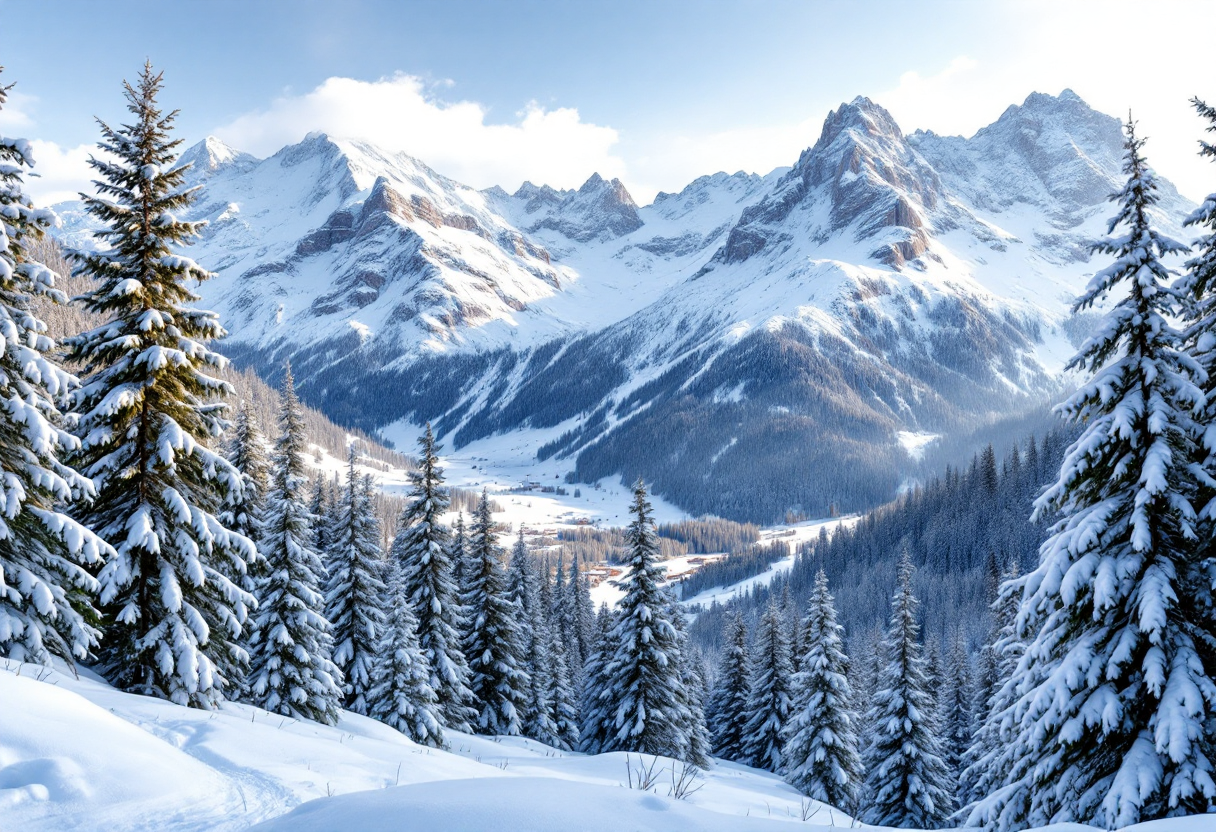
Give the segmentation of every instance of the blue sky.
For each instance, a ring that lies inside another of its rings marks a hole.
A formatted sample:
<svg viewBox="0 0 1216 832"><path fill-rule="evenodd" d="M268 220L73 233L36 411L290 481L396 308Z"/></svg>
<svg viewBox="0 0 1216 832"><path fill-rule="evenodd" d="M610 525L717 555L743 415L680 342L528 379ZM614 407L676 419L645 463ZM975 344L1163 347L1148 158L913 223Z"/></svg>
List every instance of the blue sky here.
<svg viewBox="0 0 1216 832"><path fill-rule="evenodd" d="M827 110L861 93L888 107L903 128L969 134L1036 90L1053 93L1070 86L1099 110L1122 115L1131 106L1149 137L1150 160L1193 198L1216 187L1216 171L1193 157L1199 124L1185 102L1193 94L1216 101L1216 76L1204 64L1216 22L1216 2L661 2L431 2L211 0L16 3L0 0L0 14L22 20L20 36L4 35L4 81L17 84L11 105L0 117L0 130L37 139L43 178L34 192L53 199L82 186L88 147L97 138L92 116L121 120L120 80L133 76L146 56L166 72L165 104L181 108L180 134L191 143L212 132L240 148L264 156L315 128L395 146L472 185L515 187L525 178L570 188L594 171L621 177L642 202L716 169L765 171L791 162L815 139ZM1132 20L1141 53L1117 50Z"/></svg>

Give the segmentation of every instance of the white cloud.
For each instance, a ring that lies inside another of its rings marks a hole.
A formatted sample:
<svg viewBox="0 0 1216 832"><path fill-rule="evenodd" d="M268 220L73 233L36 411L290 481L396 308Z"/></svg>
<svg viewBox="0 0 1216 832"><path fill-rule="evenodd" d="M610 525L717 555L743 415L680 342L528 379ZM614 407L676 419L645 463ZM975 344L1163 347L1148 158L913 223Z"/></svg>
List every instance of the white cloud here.
<svg viewBox="0 0 1216 832"><path fill-rule="evenodd" d="M336 137L360 138L389 150L406 152L456 180L478 188L498 184L511 190L526 179L559 187L577 187L596 171L607 177L623 177L627 169L624 160L612 152L619 139L615 129L583 122L577 110L568 108L547 110L532 102L507 123L491 123L485 107L470 101L446 102L432 95L418 77L400 75L372 82L340 77L330 78L307 94L281 97L264 110L244 115L212 132L232 146L259 156L268 155L318 129Z"/></svg>
<svg viewBox="0 0 1216 832"><path fill-rule="evenodd" d="M29 111L36 100L31 96L26 96L15 90L10 90L3 106L0 110L0 134L7 133L11 135L17 131L27 129L34 123ZM1 85L4 79L0 79Z"/></svg>
<svg viewBox="0 0 1216 832"><path fill-rule="evenodd" d="M87 164L89 157L97 153L96 145L83 145L66 149L53 142L36 139L30 141L35 163L32 176L27 174L24 189L38 205L51 205L62 201L77 200L80 192L92 193L93 170Z"/></svg>

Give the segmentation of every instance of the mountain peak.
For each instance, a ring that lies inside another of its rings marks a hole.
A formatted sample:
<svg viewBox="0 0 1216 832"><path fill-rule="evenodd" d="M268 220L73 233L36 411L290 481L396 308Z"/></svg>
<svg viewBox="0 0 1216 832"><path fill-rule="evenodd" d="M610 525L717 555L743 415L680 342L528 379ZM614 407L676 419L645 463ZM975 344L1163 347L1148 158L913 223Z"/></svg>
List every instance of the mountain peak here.
<svg viewBox="0 0 1216 832"><path fill-rule="evenodd" d="M865 96L858 96L850 102L829 113L825 120L817 145L827 145L835 141L840 134L849 130L859 131L864 135L872 137L883 137L898 140L903 138L902 131L888 111Z"/></svg>
<svg viewBox="0 0 1216 832"><path fill-rule="evenodd" d="M215 136L209 136L192 146L182 153L178 161L179 165L188 164L192 166L191 172L195 178L209 175L223 168L235 165L244 167L256 163L257 159L250 154L236 150Z"/></svg>

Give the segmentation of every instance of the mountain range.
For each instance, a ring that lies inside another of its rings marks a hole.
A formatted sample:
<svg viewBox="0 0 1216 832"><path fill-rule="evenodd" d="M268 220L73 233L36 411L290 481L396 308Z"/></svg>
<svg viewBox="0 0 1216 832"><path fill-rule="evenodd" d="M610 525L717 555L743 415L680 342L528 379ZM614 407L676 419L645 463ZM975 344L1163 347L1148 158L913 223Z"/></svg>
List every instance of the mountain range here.
<svg viewBox="0 0 1216 832"><path fill-rule="evenodd" d="M183 154L200 195L190 217L209 221L191 255L218 275L199 289L230 332L221 349L272 381L290 357L302 397L337 421L389 436L407 436L427 420L455 447L506 437L531 444L572 483L643 475L660 495L688 511L756 521L863 509L890 498L914 468L919 447L932 436L951 436L1044 407L1068 382L1061 372L1090 322L1068 309L1094 269L1089 246L1106 231L1107 197L1121 186L1122 125L1067 90L1057 96L1035 93L970 138L903 131L884 108L861 96L828 114L819 138L790 166L764 175L715 173L639 207L619 180L593 175L576 191L526 183L514 192L466 188L406 154L386 152L365 142L316 134L260 160L209 137ZM1163 180L1158 220L1166 232L1184 238L1179 223L1192 206ZM87 245L92 225L76 203L57 206L67 245Z"/></svg>

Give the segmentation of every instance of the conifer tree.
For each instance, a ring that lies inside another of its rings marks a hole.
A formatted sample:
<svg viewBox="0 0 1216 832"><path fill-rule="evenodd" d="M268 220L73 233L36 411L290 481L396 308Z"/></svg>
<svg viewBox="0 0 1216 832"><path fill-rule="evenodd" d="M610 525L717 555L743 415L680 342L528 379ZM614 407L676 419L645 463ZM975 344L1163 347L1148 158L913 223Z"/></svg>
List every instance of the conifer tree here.
<svg viewBox="0 0 1216 832"><path fill-rule="evenodd" d="M255 415L246 401L239 410L227 453L228 460L240 474L244 486L238 494L234 494L220 516L221 523L256 543L261 537L261 524L265 507L265 499L269 486L269 465L262 435ZM257 599L258 584L265 578L265 560L255 551L255 557L248 561L244 571L225 572L226 578ZM238 654L238 663L226 671L225 675L231 682L230 697L247 698L250 667L247 662L241 662ZM239 643L245 654L249 654L254 638L255 615L249 614Z"/></svg>
<svg viewBox="0 0 1216 832"><path fill-rule="evenodd" d="M477 713L474 726L476 732L493 735L519 735L531 681L525 668L521 631L517 619L520 611L508 596L505 572L487 494L483 492L471 531L470 554L477 571L470 577L469 594L462 600L470 619L470 636L464 652L469 659L470 688Z"/></svg>
<svg viewBox="0 0 1216 832"><path fill-rule="evenodd" d="M1056 410L1085 429L1066 454L1058 480L1036 501L1036 513L1056 509L1060 517L1040 551L1040 565L1024 579L1019 628L1032 634L1012 683L1019 694L1013 715L1017 730L1008 745L1005 787L976 807L968 822L1005 828L1073 821L1110 829L1160 817L1207 812L1216 805L1211 749L1202 739L1216 719L1216 687L1190 621L1202 603L1197 596L1201 558L1196 531L1193 409L1204 400L1194 381L1203 371L1182 349L1182 337L1169 320L1181 296L1168 284L1170 273L1161 258L1185 248L1157 232L1149 215L1158 198L1155 179L1142 154L1143 142L1129 123L1125 145L1127 185L1113 199L1120 207L1108 230L1123 233L1095 244L1095 251L1113 255L1116 262L1095 274L1073 309L1086 310L1113 295L1115 302L1068 367L1089 372L1092 378Z"/></svg>
<svg viewBox="0 0 1216 832"><path fill-rule="evenodd" d="M452 532L450 548L450 558L452 566L452 579L457 589L457 598L462 597L467 587L467 573L468 555L467 538L463 511L458 513L457 520ZM458 630L462 645L467 635L467 621L462 610L461 620Z"/></svg>
<svg viewBox="0 0 1216 832"><path fill-rule="evenodd" d="M30 257L29 247L53 223L52 213L35 209L23 191L23 173L34 166L28 141L0 136L0 396L6 405L0 411L0 468L6 485L0 495L0 655L22 662L49 664L53 655L65 660L84 659L97 640L96 611L91 604L99 586L87 568L114 554L108 545L63 512L61 506L75 499L93 497L93 485L59 458L79 448L79 440L61 428L57 401L79 383L50 357L57 345L46 335L46 325L32 313L32 300L38 296L60 304L66 299L54 286L57 275ZM0 110L11 87L0 85Z"/></svg>
<svg viewBox="0 0 1216 832"><path fill-rule="evenodd" d="M794 708L785 729L786 737L783 753L786 781L809 797L831 805L852 810L856 805L863 780L856 721L847 674L850 665L843 649L842 628L837 622L834 601L829 591L827 577L820 569L808 605L803 627L806 649L793 683Z"/></svg>
<svg viewBox="0 0 1216 832"><path fill-rule="evenodd" d="M746 738L746 758L750 765L777 773L784 772L782 749L786 724L792 712L791 683L793 674L790 660L788 635L782 613L776 603L771 603L760 621L752 654L748 719L744 731Z"/></svg>
<svg viewBox="0 0 1216 832"><path fill-rule="evenodd" d="M547 626L546 631L549 641L549 655L551 666L546 676L549 686L545 697L549 708L549 719L553 726L552 746L564 750L574 750L580 746L580 727L578 705L574 687L570 677L564 646L555 628Z"/></svg>
<svg viewBox="0 0 1216 832"><path fill-rule="evenodd" d="M349 447L347 484L336 513L340 519L339 536L332 542L326 603L326 611L334 641L333 661L344 677L344 707L357 713L367 714L367 695L383 630L384 612L382 605L386 590L382 578L382 561L370 490L361 480L355 469L356 452L353 444Z"/></svg>
<svg viewBox="0 0 1216 832"><path fill-rule="evenodd" d="M572 557L571 569L564 588L563 618L564 636L569 645L568 651L574 658L577 667L585 662L594 630L592 623L594 608L590 599L588 579L584 571L580 569L578 553Z"/></svg>
<svg viewBox="0 0 1216 832"><path fill-rule="evenodd" d="M303 458L306 440L300 406L295 394L290 365L286 368L280 407L280 432L272 456L272 478L258 547L265 562L265 575L258 588L259 605L254 628L250 693L255 703L272 712L334 725L337 721L342 697L341 674L332 661L332 639L320 587L325 571L319 555L310 547L312 537L309 526L313 519L304 502L304 490L307 480Z"/></svg>
<svg viewBox="0 0 1216 832"><path fill-rule="evenodd" d="M1199 600L1199 606L1194 611L1196 631L1194 638L1205 668L1211 677L1216 667L1216 192L1212 192L1186 220L1185 226L1202 229L1204 234L1193 246L1194 255L1186 264L1186 272L1178 285L1183 298L1183 318L1186 323L1185 344L1204 372L1200 388L1204 395L1204 404L1197 414L1194 430L1200 485L1195 507L1198 512L1196 534L1199 549L1195 574L1188 579L1188 595ZM1195 97L1192 102L1201 117L1208 122L1205 132L1216 133L1216 109ZM1216 144L1200 141L1200 155L1216 162ZM1216 724L1209 733L1209 760L1216 759Z"/></svg>
<svg viewBox="0 0 1216 832"><path fill-rule="evenodd" d="M549 678L554 663L550 653L550 640L547 616L541 606L537 575L532 558L526 546L521 525L508 569L506 595L515 606L522 665L530 678L521 719L521 731L523 735L550 745L555 745L557 727L553 720L553 709L548 697L554 682Z"/></svg>
<svg viewBox="0 0 1216 832"><path fill-rule="evenodd" d="M311 537L311 548L324 562L327 558L332 543L330 534L331 528L330 517L332 513L332 502L328 481L322 476L318 476L313 484L312 495L309 504L309 513L314 518L310 525Z"/></svg>
<svg viewBox="0 0 1216 832"><path fill-rule="evenodd" d="M676 630L678 640L679 674L682 684L679 690L679 710L675 712L678 722L678 729L685 745L684 761L700 768L709 767L712 747L705 715L706 681L703 675L701 654L689 643L687 627L683 610L672 594L668 593L670 601L668 616Z"/></svg>
<svg viewBox="0 0 1216 832"><path fill-rule="evenodd" d="M417 743L434 747L444 747L444 736L437 711L437 699L430 685L431 673L417 639L416 620L405 592L399 564L392 559L383 565L386 573L387 600L384 626L372 678L372 685L367 695L368 715L393 727Z"/></svg>
<svg viewBox="0 0 1216 832"><path fill-rule="evenodd" d="M675 600L661 584L666 572L658 563L659 545L645 486L640 479L634 486L633 520L627 530L628 570L620 583L625 593L618 606L611 638L614 653L603 673L606 687L597 692L603 702L610 703L612 715L611 732L602 750L620 750L687 759L689 747L687 701L681 676L680 635L669 614Z"/></svg>
<svg viewBox="0 0 1216 832"><path fill-rule="evenodd" d="M232 466L240 473L243 484L239 500L231 503L221 516L229 528L256 542L260 536L259 522L261 518L270 481L270 466L266 453L265 442L256 415L246 401L238 411L229 445L227 457Z"/></svg>
<svg viewBox="0 0 1216 832"><path fill-rule="evenodd" d="M599 754L608 747L615 732L613 724L615 712L609 668L615 651L612 639L614 614L604 604L596 620L596 635L591 652L584 667L580 698L580 750L589 754Z"/></svg>
<svg viewBox="0 0 1216 832"><path fill-rule="evenodd" d="M711 698L710 711L712 717L709 724L714 756L730 761L743 762L748 761L745 730L748 719L750 695L750 660L747 642L747 629L741 615L736 612L728 621L725 634L726 644L721 656L716 687Z"/></svg>
<svg viewBox="0 0 1216 832"><path fill-rule="evenodd" d="M471 706L473 699L469 686L469 669L461 644L462 613L454 579L450 535L441 518L450 505L438 456L438 448L429 424L420 440L419 469L410 473L411 489L408 503L402 514L390 554L401 566L406 592L418 623L419 642L431 671L431 686L436 694L443 724L454 731L471 731L470 720L477 714Z"/></svg>
<svg viewBox="0 0 1216 832"><path fill-rule="evenodd" d="M212 274L175 251L199 233L199 224L176 219L194 201L194 191L184 188L186 167L172 167L180 140L169 139L176 111L166 114L156 105L163 78L146 65L136 85L124 84L132 123L115 129L100 121L104 158L90 158L100 196L81 195L87 212L100 223L98 251L73 253L77 274L95 280L95 287L80 298L87 310L107 322L70 340L70 359L82 366L87 377L72 398L81 449L74 459L80 471L97 485L96 499L79 513L83 522L116 548L98 574L108 625L100 653L102 671L117 687L201 708L215 707L229 682L222 673L247 661L239 642L252 597L226 576L243 574L256 552L251 541L223 526L215 514L243 488L240 473L210 447L226 427L222 397L233 392L230 385L209 373L221 369L226 361L205 344L225 334L215 314L189 307L198 299L188 284L209 279Z"/></svg>
<svg viewBox="0 0 1216 832"><path fill-rule="evenodd" d="M1022 590L1017 582L1019 572L1016 561L1011 561L1003 575L1001 588L993 605L993 626L985 652L991 657L993 683L985 685L990 691L982 706L983 715L972 735L971 743L962 761L964 768L959 780L959 795L968 802L968 814L976 802L983 800L1002 787L1011 767L1005 755L1006 745L1013 737L1013 715L1011 707L1017 699L1011 684L1024 648L1018 634L1017 620Z"/></svg>
<svg viewBox="0 0 1216 832"><path fill-rule="evenodd" d="M959 629L950 642L944 661L944 671L938 705L939 734L943 755L954 791L956 799L965 796L965 791L962 787L962 775L966 765L965 761L972 739L972 687L970 660L963 634Z"/></svg>
<svg viewBox="0 0 1216 832"><path fill-rule="evenodd" d="M880 676L867 721L873 732L864 757L867 778L865 790L870 802L863 812L862 821L876 825L926 829L936 828L953 810L949 777L931 719L932 699L929 694L925 663L917 638L919 629L916 619L917 602L912 589L913 566L906 550L899 565L899 584L892 602L892 615L883 651L886 663Z"/></svg>

